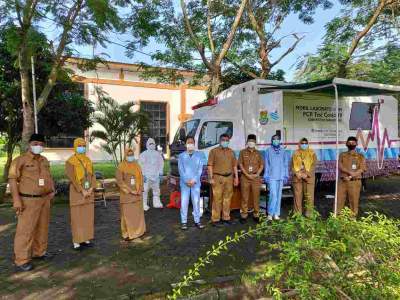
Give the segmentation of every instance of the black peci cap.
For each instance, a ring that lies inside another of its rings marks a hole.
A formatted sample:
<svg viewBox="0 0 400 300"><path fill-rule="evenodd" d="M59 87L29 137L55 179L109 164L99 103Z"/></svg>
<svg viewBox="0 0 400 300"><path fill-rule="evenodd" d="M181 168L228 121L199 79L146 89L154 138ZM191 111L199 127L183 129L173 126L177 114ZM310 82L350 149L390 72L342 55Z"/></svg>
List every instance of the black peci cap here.
<svg viewBox="0 0 400 300"><path fill-rule="evenodd" d="M45 142L45 138L44 135L40 134L35 134L37 133L33 134L32 134L29 140L29 142L36 141L45 143L43 142Z"/></svg>
<svg viewBox="0 0 400 300"><path fill-rule="evenodd" d="M250 139L255 140L256 140L256 135L254 134L249 134L247 138L247 140L252 140Z"/></svg>

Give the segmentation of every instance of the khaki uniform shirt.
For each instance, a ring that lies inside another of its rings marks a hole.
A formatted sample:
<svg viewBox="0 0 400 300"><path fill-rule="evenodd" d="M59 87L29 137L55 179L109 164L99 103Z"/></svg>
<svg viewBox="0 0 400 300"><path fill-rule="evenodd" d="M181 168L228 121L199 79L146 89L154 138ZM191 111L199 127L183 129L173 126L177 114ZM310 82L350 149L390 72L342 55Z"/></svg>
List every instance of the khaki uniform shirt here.
<svg viewBox="0 0 400 300"><path fill-rule="evenodd" d="M251 151L248 147L240 152L239 159L239 163L242 167L243 165L244 171L248 174L256 174L264 165L263 159L259 151L255 149Z"/></svg>
<svg viewBox="0 0 400 300"><path fill-rule="evenodd" d="M214 167L213 168L213 174L216 175L222 175L233 174L234 170L234 168L237 164L237 163L233 150L229 148L222 148L220 145L219 147L212 149L209 154L208 162L208 166Z"/></svg>
<svg viewBox="0 0 400 300"><path fill-rule="evenodd" d="M339 177L342 178L350 176L345 172L347 171L356 172L362 170L360 171L365 172L367 170L365 158L363 155L354 151L350 152L349 151L347 152L341 153L339 157ZM352 178L355 179L361 179L362 177L360 174L359 176Z"/></svg>
<svg viewBox="0 0 400 300"><path fill-rule="evenodd" d="M18 192L23 194L39 196L40 195L46 195L53 192L54 186L53 180L51 176L50 169L50 165L47 159L43 156L39 155L35 155L30 152L26 152L26 153L14 159L11 164L8 177L10 179L15 179L18 184Z"/></svg>

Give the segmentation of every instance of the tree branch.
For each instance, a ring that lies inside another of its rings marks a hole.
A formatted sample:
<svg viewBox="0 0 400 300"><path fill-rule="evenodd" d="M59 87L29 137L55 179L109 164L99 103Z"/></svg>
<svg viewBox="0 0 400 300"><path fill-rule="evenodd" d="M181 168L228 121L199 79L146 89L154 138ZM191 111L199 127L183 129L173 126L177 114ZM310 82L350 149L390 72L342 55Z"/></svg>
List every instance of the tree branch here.
<svg viewBox="0 0 400 300"><path fill-rule="evenodd" d="M41 93L38 99L37 106L38 112L42 109L45 104L50 93L56 82L58 69L65 61L66 57L63 57L62 55L68 42L69 33L73 25L83 6L83 0L79 0L69 9L67 16L66 21L64 25L59 44L56 51L54 61L49 75L46 84Z"/></svg>
<svg viewBox="0 0 400 300"><path fill-rule="evenodd" d="M230 33L228 35L227 39L224 44L220 53L216 61L216 65L220 65L222 61L225 57L233 41L233 39L239 24L244 11L245 7L247 3L247 0L242 0L241 4L238 10L234 21L232 25Z"/></svg>
<svg viewBox="0 0 400 300"><path fill-rule="evenodd" d="M214 40L213 42L212 32L211 23L210 5L211 0L207 0L207 26L208 36L210 45L210 49L213 56L215 52Z"/></svg>
<svg viewBox="0 0 400 300"><path fill-rule="evenodd" d="M14 1L15 5L15 9L17 14L18 21L21 27L23 27L23 21L21 15L21 8L20 4L18 0L16 0Z"/></svg>
<svg viewBox="0 0 400 300"><path fill-rule="evenodd" d="M250 0L247 6L247 11L250 21L250 23L252 27L256 32L260 40L265 40L265 32L263 27L259 26L259 25L254 14L251 2Z"/></svg>
<svg viewBox="0 0 400 300"><path fill-rule="evenodd" d="M366 36L374 24L376 23L377 19L383 10L386 6L391 4L392 2L393 1L381 0L379 4L375 10L371 18L363 30L358 33L352 41L352 42L345 59L341 62L339 69L339 73L341 73L345 74L344 70L350 59L352 55L356 49L361 40L362 39Z"/></svg>
<svg viewBox="0 0 400 300"><path fill-rule="evenodd" d="M187 6L186 8L185 0L180 0L181 7L185 24L188 31L195 44L203 62L209 70L213 70L214 69L213 65L209 62L205 55L204 47L198 40L192 29L187 11Z"/></svg>
<svg viewBox="0 0 400 300"><path fill-rule="evenodd" d="M286 50L274 63L271 63L271 68L278 64L278 63L295 49L300 41L305 37L299 37L295 34L293 34L296 40L291 47Z"/></svg>
<svg viewBox="0 0 400 300"><path fill-rule="evenodd" d="M226 57L227 60L242 72L247 75L255 79L261 78L257 74L247 69L243 66L239 65L239 64L232 60L228 57Z"/></svg>

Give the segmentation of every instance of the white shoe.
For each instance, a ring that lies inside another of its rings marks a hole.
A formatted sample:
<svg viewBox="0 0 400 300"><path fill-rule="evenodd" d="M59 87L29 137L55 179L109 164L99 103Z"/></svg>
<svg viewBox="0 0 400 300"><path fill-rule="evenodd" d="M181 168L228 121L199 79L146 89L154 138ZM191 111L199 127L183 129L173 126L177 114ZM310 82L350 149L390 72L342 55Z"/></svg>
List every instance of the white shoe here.
<svg viewBox="0 0 400 300"><path fill-rule="evenodd" d="M151 208L147 205L146 205L143 207L144 211L147 211Z"/></svg>
<svg viewBox="0 0 400 300"><path fill-rule="evenodd" d="M160 200L155 200L157 201L153 201L153 207L156 208L163 208L163 205Z"/></svg>
<svg viewBox="0 0 400 300"><path fill-rule="evenodd" d="M275 215L274 218L274 220L280 220L280 217L277 215Z"/></svg>
<svg viewBox="0 0 400 300"><path fill-rule="evenodd" d="M273 219L272 215L268 215L267 218L268 221L272 221Z"/></svg>

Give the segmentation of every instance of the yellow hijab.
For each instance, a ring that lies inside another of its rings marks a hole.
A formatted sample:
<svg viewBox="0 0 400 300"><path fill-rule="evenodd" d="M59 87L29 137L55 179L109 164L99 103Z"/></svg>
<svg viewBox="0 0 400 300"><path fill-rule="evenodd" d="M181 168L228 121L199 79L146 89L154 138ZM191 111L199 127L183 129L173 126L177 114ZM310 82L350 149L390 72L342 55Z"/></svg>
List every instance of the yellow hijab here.
<svg viewBox="0 0 400 300"><path fill-rule="evenodd" d="M93 167L92 162L89 157L86 156L86 154L78 154L77 151L77 147L81 146L85 146L86 148L86 141L82 138L76 138L74 141L74 148L75 154L70 157L67 162L74 166L75 174L75 175L77 182L82 182L82 181L85 177L85 170L89 178L90 177L91 177L93 173Z"/></svg>
<svg viewBox="0 0 400 300"><path fill-rule="evenodd" d="M140 178L141 176L141 171L140 167L138 163L134 161L135 162L128 162L127 160L127 156L130 155L134 155L134 149L132 148L129 148L125 149L125 157L123 161L119 164L118 169L123 173L129 174L135 176L136 178Z"/></svg>
<svg viewBox="0 0 400 300"><path fill-rule="evenodd" d="M301 141L299 141L299 146L298 144L299 149L295 152L292 159L293 163L293 168L295 172L299 172L300 171L303 164L306 171L309 172L315 162L315 154L313 150L309 148L305 150L301 149L300 147Z"/></svg>

